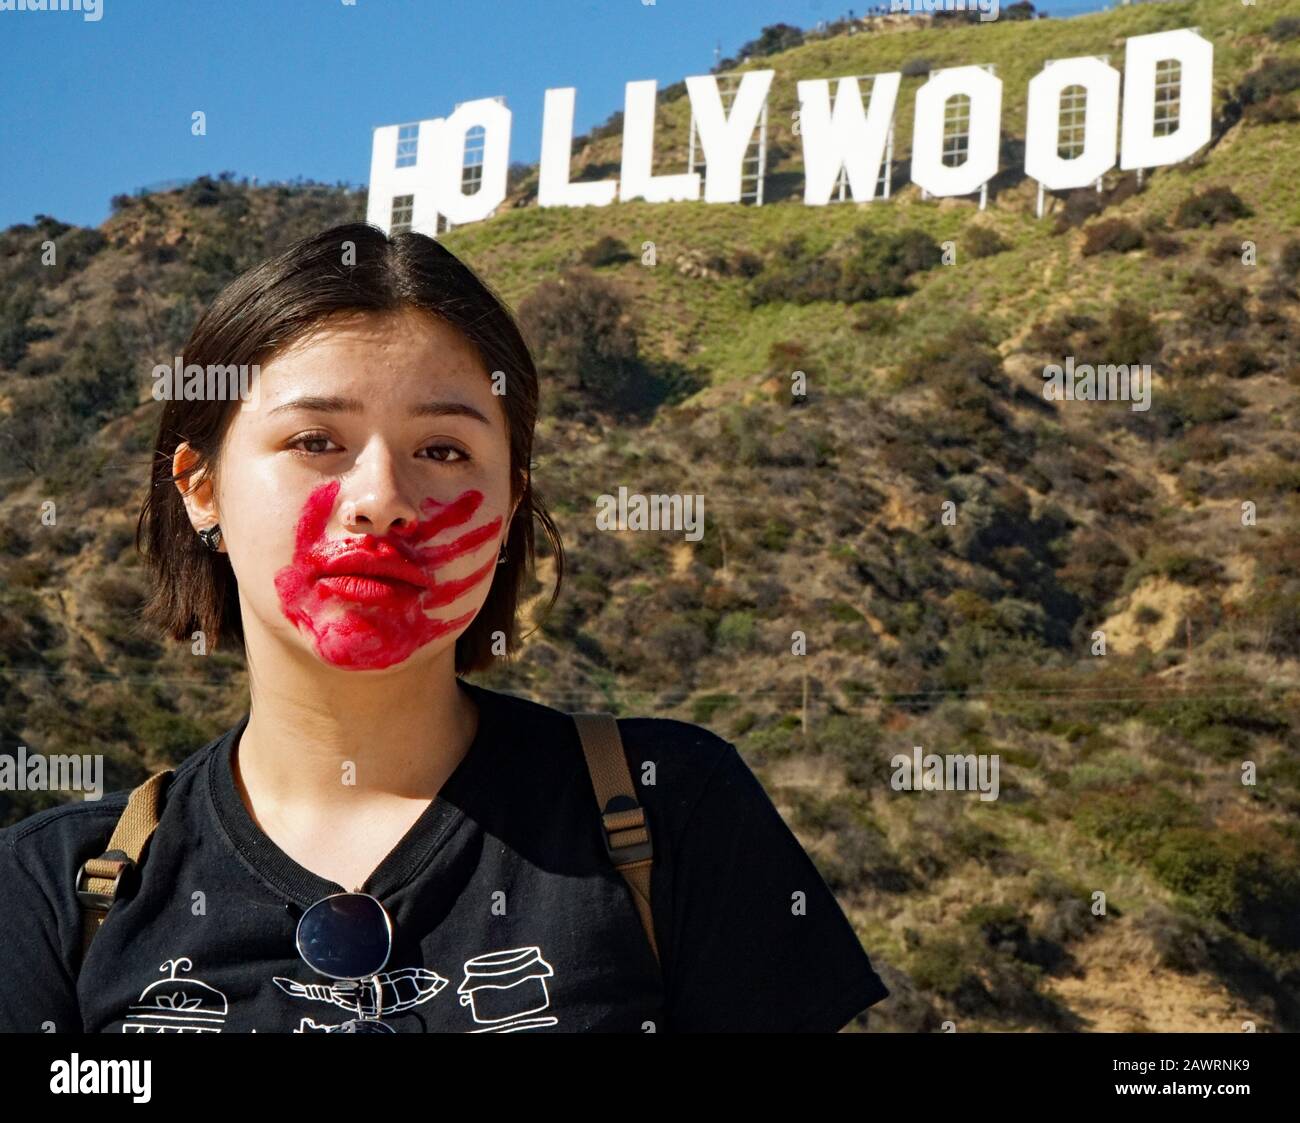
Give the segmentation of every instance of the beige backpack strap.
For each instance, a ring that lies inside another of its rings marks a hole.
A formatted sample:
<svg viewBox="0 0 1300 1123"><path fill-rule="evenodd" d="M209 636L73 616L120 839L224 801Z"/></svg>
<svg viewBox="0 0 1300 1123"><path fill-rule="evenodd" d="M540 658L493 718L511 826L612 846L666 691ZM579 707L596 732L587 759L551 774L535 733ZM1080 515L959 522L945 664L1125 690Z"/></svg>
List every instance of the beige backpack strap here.
<svg viewBox="0 0 1300 1123"><path fill-rule="evenodd" d="M101 856L86 860L77 872L76 893L82 909L82 960L119 893L124 876L135 870L145 845L158 824L163 792L173 773L170 769L156 773L133 790L122 815L115 826L106 851Z"/></svg>
<svg viewBox="0 0 1300 1123"><path fill-rule="evenodd" d="M644 810L638 802L615 718L611 713L572 713L578 730L601 814L607 852L627 882L650 945L658 962L659 956L654 930L651 895L652 843Z"/></svg>

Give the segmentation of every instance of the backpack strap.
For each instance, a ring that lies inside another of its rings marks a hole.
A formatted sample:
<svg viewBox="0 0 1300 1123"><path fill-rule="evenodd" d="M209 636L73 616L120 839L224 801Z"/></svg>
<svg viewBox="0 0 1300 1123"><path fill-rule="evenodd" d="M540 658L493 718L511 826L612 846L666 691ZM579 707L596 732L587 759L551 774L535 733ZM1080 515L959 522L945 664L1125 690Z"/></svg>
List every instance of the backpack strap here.
<svg viewBox="0 0 1300 1123"><path fill-rule="evenodd" d="M655 958L660 961L655 937L651 901L652 842L644 809L638 803L615 717L611 713L572 713L578 731L601 814L606 848L612 861L626 880Z"/></svg>
<svg viewBox="0 0 1300 1123"><path fill-rule="evenodd" d="M76 894L82 910L82 961L120 891L125 876L136 871L144 847L158 824L163 793L174 771L167 769L154 774L132 791L125 809L115 826L106 850L102 855L84 861L76 876Z"/></svg>

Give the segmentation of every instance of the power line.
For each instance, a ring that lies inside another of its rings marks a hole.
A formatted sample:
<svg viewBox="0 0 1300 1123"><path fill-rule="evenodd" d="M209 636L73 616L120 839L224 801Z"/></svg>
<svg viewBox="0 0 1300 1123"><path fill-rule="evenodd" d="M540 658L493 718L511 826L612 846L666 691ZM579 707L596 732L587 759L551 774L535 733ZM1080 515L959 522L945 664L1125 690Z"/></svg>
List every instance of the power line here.
<svg viewBox="0 0 1300 1123"><path fill-rule="evenodd" d="M1214 684L1214 679L1194 679L1168 687L1136 684L1132 686L1111 685L1009 689L982 689L898 690L866 688L843 691L861 700L873 700L900 706L922 704L928 700L986 698L1048 699L1089 705L1130 703L1226 701L1256 700L1280 693L1300 690L1300 684L1259 684L1244 692L1188 692L1203 683ZM235 690L236 682L143 675L123 675L104 672L71 672L22 667L6 668L6 672L55 679L76 679L150 686L161 684L219 690ZM695 687L679 704L683 705L716 696L777 700L802 698L802 685L736 689L720 685ZM651 696L674 688L617 687L608 691L594 685L553 690L539 691L533 701L579 701L593 698ZM502 685L501 691L529 697L518 688Z"/></svg>

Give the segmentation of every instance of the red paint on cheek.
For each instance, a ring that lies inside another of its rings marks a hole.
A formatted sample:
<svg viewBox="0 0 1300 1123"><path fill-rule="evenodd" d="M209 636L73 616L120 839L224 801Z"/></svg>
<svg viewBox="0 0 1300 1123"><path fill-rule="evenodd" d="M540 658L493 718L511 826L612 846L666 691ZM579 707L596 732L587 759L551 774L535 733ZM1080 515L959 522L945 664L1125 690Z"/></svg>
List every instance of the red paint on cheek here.
<svg viewBox="0 0 1300 1123"><path fill-rule="evenodd" d="M420 546L443 530L466 523L482 503L483 493L470 489L446 505L429 498L422 505L429 517L383 536L351 536L345 539L328 539L325 533L340 486L339 480L316 487L305 504L297 526L293 562L279 571L274 579L282 611L291 623L310 632L319 657L334 665L358 669L381 669L403 661L423 645L469 624L476 612L446 619L429 613L455 601L496 569L495 555L467 577L439 581L437 571L498 537L502 520L499 516L442 545ZM332 559L359 549L418 566L426 585L382 604L361 604L319 581L324 566Z"/></svg>

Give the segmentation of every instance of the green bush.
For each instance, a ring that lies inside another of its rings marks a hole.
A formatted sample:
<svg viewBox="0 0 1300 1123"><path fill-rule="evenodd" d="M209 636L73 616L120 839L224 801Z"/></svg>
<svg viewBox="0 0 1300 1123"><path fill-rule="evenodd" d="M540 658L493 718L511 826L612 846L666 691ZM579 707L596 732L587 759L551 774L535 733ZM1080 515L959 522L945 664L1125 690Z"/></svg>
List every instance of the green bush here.
<svg viewBox="0 0 1300 1123"><path fill-rule="evenodd" d="M967 979L976 979L975 972L976 963L972 961L967 947L964 943L950 939L940 939L924 945L914 953L910 966L910 974L913 981L919 988L945 995L956 992Z"/></svg>
<svg viewBox="0 0 1300 1123"><path fill-rule="evenodd" d="M827 607L827 612L831 619L846 623L855 623L863 621L864 617L860 611L852 605L841 601L834 601Z"/></svg>
<svg viewBox="0 0 1300 1123"><path fill-rule="evenodd" d="M121 577L110 575L98 579L93 586L92 590L97 600L110 611L127 616L134 616L139 613L146 599L145 593L135 582Z"/></svg>
<svg viewBox="0 0 1300 1123"><path fill-rule="evenodd" d="M1174 225L1180 228L1190 228L1213 225L1251 216L1253 212L1229 187L1215 186L1185 198L1174 213Z"/></svg>
<svg viewBox="0 0 1300 1123"><path fill-rule="evenodd" d="M713 693L699 696L692 700L692 721L698 724L710 724L717 713L735 705L737 701L736 695L721 693Z"/></svg>
<svg viewBox="0 0 1300 1123"><path fill-rule="evenodd" d="M1263 126L1300 121L1300 105L1292 94L1286 95L1274 95L1261 102L1247 106L1245 112L1246 119L1252 124Z"/></svg>
<svg viewBox="0 0 1300 1123"><path fill-rule="evenodd" d="M882 234L865 225L831 252L810 251L802 234L787 240L778 250L771 264L751 283L750 300L752 305L774 302L805 304L818 301L862 302L904 295L911 291L908 280L909 275L936 267L942 260L942 250L928 235L914 229L895 234Z"/></svg>
<svg viewBox="0 0 1300 1123"><path fill-rule="evenodd" d="M38 590L47 585L53 572L52 564L46 559L38 557L27 557L10 560L3 571L6 582L12 587Z"/></svg>
<svg viewBox="0 0 1300 1123"><path fill-rule="evenodd" d="M1163 787L1140 786L1124 792L1081 793L1074 815L1075 825L1084 833L1130 856L1147 853L1174 828L1199 826L1200 813L1193 802L1171 789Z"/></svg>
<svg viewBox="0 0 1300 1123"><path fill-rule="evenodd" d="M993 832L962 817L953 825L947 836L948 846L952 853L985 864L1005 854L1005 849L999 836Z"/></svg>
<svg viewBox="0 0 1300 1123"><path fill-rule="evenodd" d="M0 583L0 666L39 666L46 654L61 641L61 631L47 619L44 607L35 592Z"/></svg>
<svg viewBox="0 0 1300 1123"><path fill-rule="evenodd" d="M1208 585L1216 582L1222 577L1223 567L1219 562L1197 551L1166 544L1158 544L1153 546L1141 563L1133 569L1132 584L1146 575L1155 574L1176 582L1191 585Z"/></svg>
<svg viewBox="0 0 1300 1123"><path fill-rule="evenodd" d="M887 786L891 772L888 755L881 751L883 732L876 723L852 714L833 714L812 723L812 737L819 751L830 755L844 767L847 780L853 785L868 789L880 786Z"/></svg>
<svg viewBox="0 0 1300 1123"><path fill-rule="evenodd" d="M1091 256L1104 252L1126 253L1142 248L1144 244L1144 236L1141 230L1131 223L1123 219L1113 218L1099 221L1085 228L1085 238L1081 252L1083 256Z"/></svg>
<svg viewBox="0 0 1300 1123"><path fill-rule="evenodd" d="M1275 578L1252 594L1245 604L1246 617L1258 627L1261 636L1260 647L1267 653L1281 657L1300 657L1300 578Z"/></svg>
<svg viewBox="0 0 1300 1123"><path fill-rule="evenodd" d="M597 268L626 262L634 260L634 256L628 249L624 242L610 235L605 235L586 249L582 254L580 259L583 264Z"/></svg>
<svg viewBox="0 0 1300 1123"><path fill-rule="evenodd" d="M1220 373L1226 377L1235 379L1246 378L1269 369L1268 361L1253 348L1243 343L1234 342L1226 345L1220 353L1217 364Z"/></svg>
<svg viewBox="0 0 1300 1123"><path fill-rule="evenodd" d="M1108 754L1107 758L1095 761L1084 761L1070 770L1069 783L1072 788L1080 790L1122 787L1140 781L1145 770L1141 762L1117 752Z"/></svg>
<svg viewBox="0 0 1300 1123"><path fill-rule="evenodd" d="M903 295L910 291L907 278L912 274L934 268L942 262L942 250L929 236L920 231L910 230L898 234L882 236L867 226L856 230L856 245L842 267L838 299L850 303Z"/></svg>
<svg viewBox="0 0 1300 1123"><path fill-rule="evenodd" d="M801 45L804 40L804 32L797 27L782 22L763 27L758 38L746 42L738 51L737 60L765 57L790 50Z"/></svg>
<svg viewBox="0 0 1300 1123"><path fill-rule="evenodd" d="M720 645L736 651L751 651L756 640L755 621L752 613L741 611L727 613L718 624L717 639Z"/></svg>
<svg viewBox="0 0 1300 1123"><path fill-rule="evenodd" d="M0 292L0 367L14 368L26 354L29 343L49 337L52 333L49 329L33 323L33 317L40 314L39 297L36 289L31 283L22 283Z"/></svg>
<svg viewBox="0 0 1300 1123"><path fill-rule="evenodd" d="M1067 193L1063 204L1053 226L1053 234L1062 235L1072 228L1080 226L1090 218L1102 212L1105 208L1106 202L1102 195L1091 188L1080 188Z"/></svg>
<svg viewBox="0 0 1300 1123"><path fill-rule="evenodd" d="M1101 362L1120 364L1127 363L1156 363L1163 347L1160 329L1151 318L1147 309L1126 304L1118 304L1111 310L1098 335L1092 338Z"/></svg>
<svg viewBox="0 0 1300 1123"><path fill-rule="evenodd" d="M973 223L962 232L961 245L967 255L975 259L979 259L1003 253L1012 247L993 228L984 225Z"/></svg>
<svg viewBox="0 0 1300 1123"><path fill-rule="evenodd" d="M1300 277L1300 239L1292 239L1284 244L1275 267L1281 278L1291 282Z"/></svg>
<svg viewBox="0 0 1300 1123"><path fill-rule="evenodd" d="M774 516L768 518L764 524L757 538L757 543L760 548L772 552L783 552L787 547L794 532L794 528L789 522L782 518Z"/></svg>
<svg viewBox="0 0 1300 1123"><path fill-rule="evenodd" d="M1183 910L1174 910L1158 904L1147 907L1138 919L1141 929L1149 935L1161 967L1184 974L1214 970L1215 964L1210 948L1212 938L1207 931L1210 926L1218 927L1213 922Z"/></svg>
<svg viewBox="0 0 1300 1123"><path fill-rule="evenodd" d="M1246 745L1261 735L1281 735L1290 728L1287 718L1266 700L1255 696L1257 689L1251 681L1224 677L1216 682L1214 692L1150 704L1143 709L1140 715L1144 721L1215 760L1232 761L1244 753Z"/></svg>
<svg viewBox="0 0 1300 1123"><path fill-rule="evenodd" d="M1176 393L1162 395L1153 404L1151 412L1155 417L1158 429L1166 436L1202 425L1209 425L1233 419L1240 415L1243 401L1223 384L1212 383L1182 387Z"/></svg>
<svg viewBox="0 0 1300 1123"><path fill-rule="evenodd" d="M541 285L519 305L519 319L531 346L540 373L557 388L557 411L571 414L584 405L629 414L655 405L664 395L640 353L638 331L622 288L586 269L571 269Z"/></svg>
<svg viewBox="0 0 1300 1123"><path fill-rule="evenodd" d="M738 747L743 749L743 754L753 766L759 767L773 760L780 759L802 750L803 740L799 727L799 718L795 715L786 715L792 722L783 719L775 724L750 729L743 734L743 744Z"/></svg>
<svg viewBox="0 0 1300 1123"><path fill-rule="evenodd" d="M1189 277L1184 286L1184 291L1190 296L1189 319L1195 325L1212 325L1219 330L1244 327L1250 322L1245 303L1247 293L1243 288L1226 286L1216 278L1204 272L1198 272Z"/></svg>
<svg viewBox="0 0 1300 1123"><path fill-rule="evenodd" d="M200 175L182 190L182 199L188 205L194 207L204 207L215 206L222 201L224 194L223 185L208 175Z"/></svg>
<svg viewBox="0 0 1300 1123"><path fill-rule="evenodd" d="M1148 251L1156 258L1166 258L1175 256L1182 252L1183 245L1177 238L1160 231L1153 231L1146 236L1146 243Z"/></svg>
<svg viewBox="0 0 1300 1123"><path fill-rule="evenodd" d="M1277 95L1286 94L1300 88L1300 59L1270 59L1254 71L1246 75L1239 88L1239 96L1245 105L1257 104Z"/></svg>
<svg viewBox="0 0 1300 1123"><path fill-rule="evenodd" d="M1294 862L1278 856L1272 844L1223 833L1190 828L1178 828L1160 840L1150 860L1152 871L1164 885L1190 899L1198 911L1212 916L1254 938L1262 939L1284 951L1300 949L1300 870Z"/></svg>
<svg viewBox="0 0 1300 1123"><path fill-rule="evenodd" d="M736 738L745 735L757 724L758 716L752 711L747 710L737 715L731 724L731 737Z"/></svg>
<svg viewBox="0 0 1300 1123"><path fill-rule="evenodd" d="M209 740L210 734L207 728L185 715L163 709L152 708L144 710L129 710L126 715L135 742L141 750L165 759L181 759Z"/></svg>
<svg viewBox="0 0 1300 1123"><path fill-rule="evenodd" d="M127 619L115 614L102 621L99 628L101 636L128 658L155 660L162 656L164 650L151 633L146 633L136 619Z"/></svg>
<svg viewBox="0 0 1300 1123"><path fill-rule="evenodd" d="M1269 29L1269 38L1276 42L1283 42L1300 37L1300 17L1286 16L1288 17L1279 17Z"/></svg>
<svg viewBox="0 0 1300 1123"><path fill-rule="evenodd" d="M1022 349L1028 352L1062 357L1076 350L1073 340L1081 333L1089 332L1098 327L1098 321L1091 316L1070 312L1063 312L1049 319L1037 322L1027 335Z"/></svg>
<svg viewBox="0 0 1300 1123"><path fill-rule="evenodd" d="M93 257L99 253L108 245L108 241L100 231L91 227L71 229L58 240L56 256L58 269L56 275L61 279L69 274L83 270L90 262Z"/></svg>

